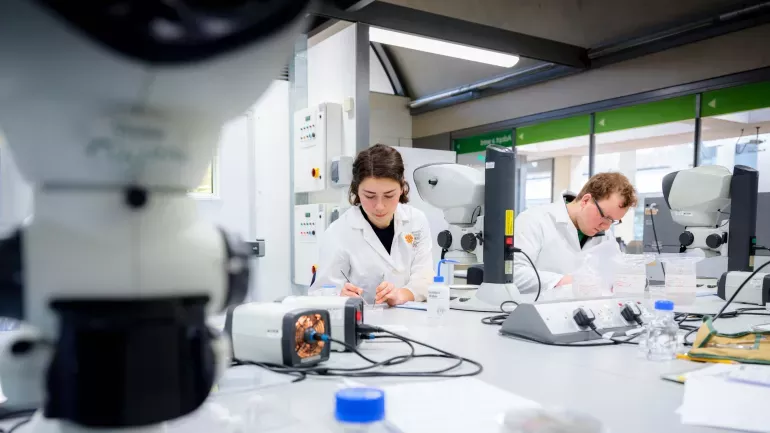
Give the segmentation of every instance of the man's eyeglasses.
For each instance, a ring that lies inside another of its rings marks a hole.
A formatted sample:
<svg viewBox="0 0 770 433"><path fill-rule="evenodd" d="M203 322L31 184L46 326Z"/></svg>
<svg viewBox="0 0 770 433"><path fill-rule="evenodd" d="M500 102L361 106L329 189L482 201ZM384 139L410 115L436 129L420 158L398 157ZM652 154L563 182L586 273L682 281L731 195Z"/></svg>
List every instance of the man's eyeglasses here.
<svg viewBox="0 0 770 433"><path fill-rule="evenodd" d="M594 197L591 197L601 217L608 223L613 226L622 223L622 219L620 220L615 220L611 218L606 216L603 211Z"/></svg>

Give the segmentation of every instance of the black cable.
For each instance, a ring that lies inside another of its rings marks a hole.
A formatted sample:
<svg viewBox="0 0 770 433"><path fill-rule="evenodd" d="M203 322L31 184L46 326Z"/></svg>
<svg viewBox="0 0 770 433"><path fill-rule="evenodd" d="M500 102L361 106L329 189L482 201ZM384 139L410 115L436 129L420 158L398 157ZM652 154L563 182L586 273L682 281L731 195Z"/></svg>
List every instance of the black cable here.
<svg viewBox="0 0 770 433"><path fill-rule="evenodd" d="M349 368L337 368L321 366L309 367L288 367L280 365L262 363L256 364L271 371L286 374L300 372L309 375L347 377L461 377L478 375L483 369L483 365L470 359L458 356L424 343L411 339L381 328L362 324L358 329L363 332L375 332L389 334L384 336L378 334L372 338L393 338L404 342L410 346L411 353L394 357L365 367ZM433 371L405 372L371 371L375 368L400 364L415 358L438 358L453 359L458 361L447 367ZM476 366L477 370L467 373L447 373L459 367L464 361ZM434 354L426 354L416 355L413 343L425 347L440 353Z"/></svg>
<svg viewBox="0 0 770 433"><path fill-rule="evenodd" d="M658 239L654 221L654 217L653 212L654 209L648 206L650 210L650 215L651 223L653 231L655 246L657 250L658 255L660 256L661 254L660 246L658 242ZM662 261L660 261L660 257L658 257L663 274L663 275L665 279L666 273L665 268Z"/></svg>
<svg viewBox="0 0 770 433"><path fill-rule="evenodd" d="M695 343L693 342L689 342L688 340L689 336L698 331L699 327L692 329L686 334L685 335L683 339L683 345L687 346L691 346Z"/></svg>
<svg viewBox="0 0 770 433"><path fill-rule="evenodd" d="M324 341L327 340L345 347L348 350L354 353L358 356L371 364L376 364L379 362L373 360L369 358L363 354L355 347L345 342L340 340L334 339L323 334L320 336L326 337Z"/></svg>
<svg viewBox="0 0 770 433"><path fill-rule="evenodd" d="M25 416L31 416L38 410L30 408L28 409L22 409L10 411L4 413L0 413L0 421Z"/></svg>
<svg viewBox="0 0 770 433"><path fill-rule="evenodd" d="M751 273L743 282L733 294L730 298L725 304L722 308L712 320L712 322L715 321L721 317L726 309L733 301L748 282L761 270L770 263L770 261L764 263Z"/></svg>
<svg viewBox="0 0 770 433"><path fill-rule="evenodd" d="M514 253L521 253L525 256L532 266L533 269L536 275L538 282L538 289L537 294L534 300L534 303L538 301L541 294L542 286L540 277L536 267L534 263L527 253L522 250L518 248L513 248Z"/></svg>
<svg viewBox="0 0 770 433"><path fill-rule="evenodd" d="M608 339L616 344L629 344L636 345L639 343L635 343L631 341L640 335L640 333L638 333L624 340L621 340L613 338ZM592 326L591 329L604 340L606 340L605 338L598 330L595 326Z"/></svg>
<svg viewBox="0 0 770 433"><path fill-rule="evenodd" d="M15 432L18 428L30 422L32 418L30 417L28 418L23 420L19 422L9 429L7 433L11 433Z"/></svg>
<svg viewBox="0 0 770 433"><path fill-rule="evenodd" d="M505 310L505 305L509 303L513 304L516 306L520 305L515 301L510 300L501 302L500 309L503 314L485 317L481 319L481 323L486 325L490 325L499 326L509 317L510 312Z"/></svg>
<svg viewBox="0 0 770 433"><path fill-rule="evenodd" d="M370 330L374 332L384 333L410 342L438 352L438 354L415 355L415 358L420 357L438 357L450 359L455 359L459 362L448 368L426 374L423 372L396 372L392 373L380 372L371 372L363 373L361 377L380 377L385 376L408 377L461 377L474 376L479 374L483 371L483 367L479 362L457 355L451 353L430 345L395 333L386 329L381 328L368 325L363 325L359 327L362 330ZM451 370L460 366L464 362L470 363L477 367L477 370L467 373L454 373L446 374L446 372Z"/></svg>

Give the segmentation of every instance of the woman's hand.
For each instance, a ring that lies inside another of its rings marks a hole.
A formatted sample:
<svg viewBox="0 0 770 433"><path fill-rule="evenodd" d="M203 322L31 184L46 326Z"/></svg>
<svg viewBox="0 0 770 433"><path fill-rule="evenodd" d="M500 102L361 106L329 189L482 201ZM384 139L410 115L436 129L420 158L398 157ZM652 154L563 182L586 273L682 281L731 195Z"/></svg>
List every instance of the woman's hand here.
<svg viewBox="0 0 770 433"><path fill-rule="evenodd" d="M391 307L403 304L407 302L414 301L414 296L410 289L404 288L397 289L390 283L383 283L378 287L376 303L386 302Z"/></svg>
<svg viewBox="0 0 770 433"><path fill-rule="evenodd" d="M345 283L340 293L340 296L353 297L360 297L363 293L363 289L357 287L350 283Z"/></svg>
<svg viewBox="0 0 770 433"><path fill-rule="evenodd" d="M395 288L394 284L386 281L380 284L376 289L375 304L380 304L386 302L390 297L395 295Z"/></svg>

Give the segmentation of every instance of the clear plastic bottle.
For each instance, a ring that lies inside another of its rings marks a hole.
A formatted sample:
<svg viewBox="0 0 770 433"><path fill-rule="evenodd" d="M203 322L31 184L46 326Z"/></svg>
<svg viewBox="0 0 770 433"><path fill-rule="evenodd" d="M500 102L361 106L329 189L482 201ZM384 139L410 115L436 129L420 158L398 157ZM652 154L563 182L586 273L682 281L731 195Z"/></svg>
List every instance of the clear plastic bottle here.
<svg viewBox="0 0 770 433"><path fill-rule="evenodd" d="M678 347L678 326L674 318L674 302L667 300L659 300L655 302L655 314L646 327L644 342L644 348L648 360L657 361L662 361L675 359Z"/></svg>
<svg viewBox="0 0 770 433"><path fill-rule="evenodd" d="M445 282L444 278L440 273L442 263L457 263L452 260L444 259L439 261L437 268L437 273L433 280L433 284L428 287L427 292L427 314L429 322L433 324L438 324L442 323L445 315L449 312L450 306L450 288Z"/></svg>
<svg viewBox="0 0 770 433"><path fill-rule="evenodd" d="M338 390L336 394L336 400L335 417L338 425L337 433L386 433L390 431L387 427L385 421L385 399L384 392L377 388L359 388L355 387Z"/></svg>

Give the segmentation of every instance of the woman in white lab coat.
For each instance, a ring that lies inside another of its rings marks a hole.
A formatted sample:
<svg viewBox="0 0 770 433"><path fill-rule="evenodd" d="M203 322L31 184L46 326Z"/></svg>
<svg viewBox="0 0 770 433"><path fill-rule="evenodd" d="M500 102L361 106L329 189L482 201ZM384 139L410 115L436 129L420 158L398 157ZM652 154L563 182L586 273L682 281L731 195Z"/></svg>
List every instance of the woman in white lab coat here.
<svg viewBox="0 0 770 433"><path fill-rule="evenodd" d="M546 291L555 287L572 283L572 275L581 264L582 252L602 242L613 242L617 247L617 242L612 231L612 226L617 225L630 209L636 206L637 200L636 192L630 182L622 173L598 173L590 178L577 196L558 200L552 204L535 207L526 210L516 217L514 228L514 245L528 255L536 267L542 284L542 291ZM514 282L521 293L533 293L538 291L538 279L528 259L523 254L514 254Z"/></svg>
<svg viewBox="0 0 770 433"><path fill-rule="evenodd" d="M407 204L409 187L404 177L404 163L398 151L388 146L378 144L358 154L353 165L353 177L349 192L351 207L325 231L321 242L319 264L312 290L331 283L341 290L341 296L363 297L367 303L386 303L392 306L411 301L425 301L428 287L432 283L433 269L431 246L431 236L427 218L423 212Z"/></svg>

